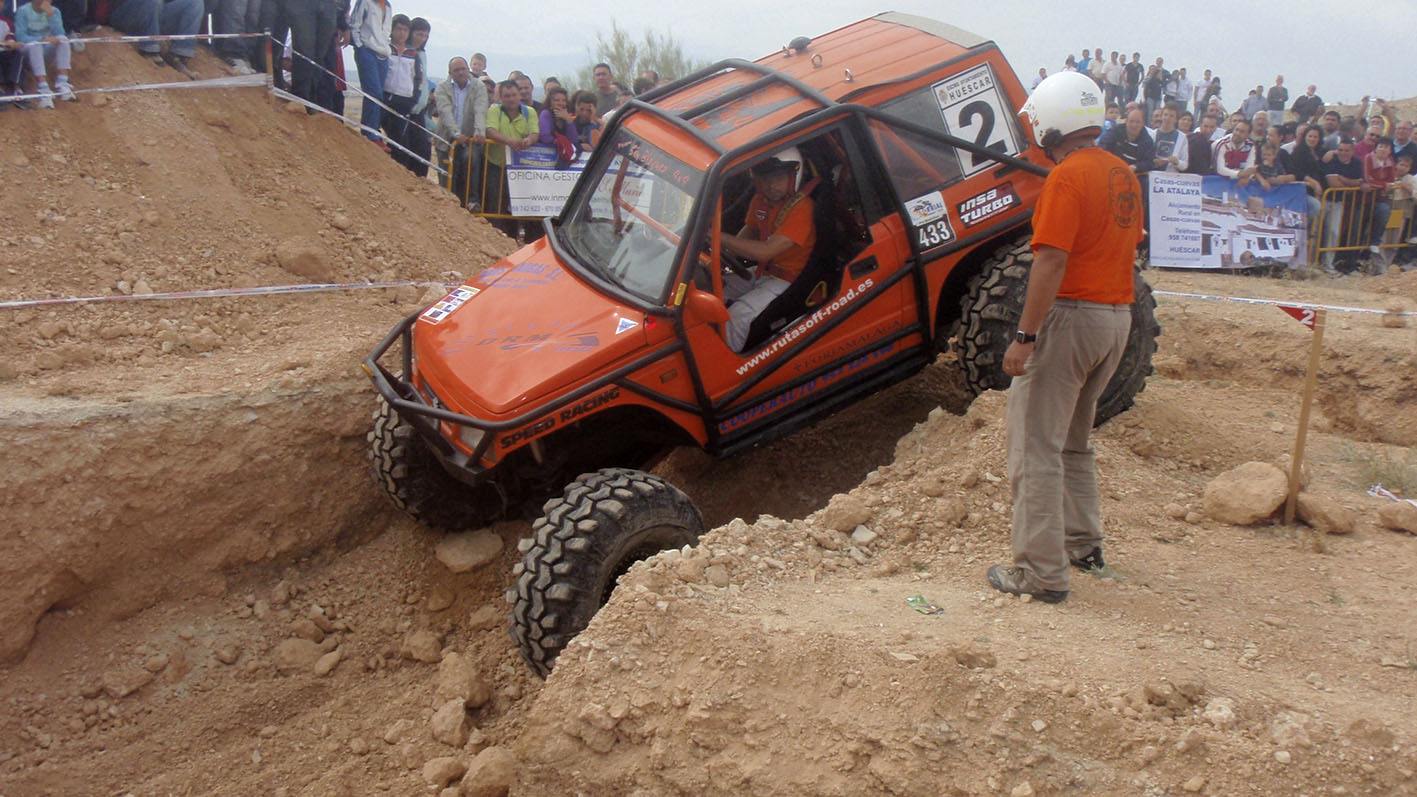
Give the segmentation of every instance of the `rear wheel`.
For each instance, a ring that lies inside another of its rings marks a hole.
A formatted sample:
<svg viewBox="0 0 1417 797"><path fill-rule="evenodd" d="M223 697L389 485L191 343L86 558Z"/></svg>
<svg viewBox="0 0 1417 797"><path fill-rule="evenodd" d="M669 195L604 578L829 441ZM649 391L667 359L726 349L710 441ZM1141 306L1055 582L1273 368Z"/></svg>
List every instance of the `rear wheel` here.
<svg viewBox="0 0 1417 797"><path fill-rule="evenodd" d="M500 506L479 508L470 489L447 473L428 450L412 425L404 421L382 396L378 398L378 406L373 415L373 426L367 437L374 478L396 507L430 527L446 530L459 530L483 525L494 517Z"/></svg>
<svg viewBox="0 0 1417 797"><path fill-rule="evenodd" d="M991 389L1006 390L1011 380L1002 367L1005 352L1012 341L1021 316L1033 254L1025 238L1005 247L985 262L979 274L972 278L963 300L956 342L958 359L967 387L976 395ZM1153 372L1152 361L1160 328L1155 319L1155 302L1150 286L1137 271L1134 275L1134 298L1131 330L1122 360L1099 400L1094 424L1098 425L1130 408L1137 393L1144 389L1146 378Z"/></svg>
<svg viewBox="0 0 1417 797"><path fill-rule="evenodd" d="M514 569L515 583L506 598L513 604L511 632L525 661L542 677L548 675L560 650L589 623L592 617L608 599L618 579L633 563L663 550L695 544L704 530L701 516L687 496L660 477L631 469L609 468L582 475L564 488L562 495L545 503L543 516L532 525L532 537L520 541L523 559Z"/></svg>

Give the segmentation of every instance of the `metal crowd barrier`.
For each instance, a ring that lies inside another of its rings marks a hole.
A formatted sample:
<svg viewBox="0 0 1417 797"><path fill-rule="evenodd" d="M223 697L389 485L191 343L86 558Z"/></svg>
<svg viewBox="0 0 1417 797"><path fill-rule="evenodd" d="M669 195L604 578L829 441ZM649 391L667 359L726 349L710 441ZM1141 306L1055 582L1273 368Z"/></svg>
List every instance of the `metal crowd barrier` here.
<svg viewBox="0 0 1417 797"><path fill-rule="evenodd" d="M453 145L446 157L449 178L443 186L460 198L462 206L474 215L491 220L502 220L538 224L545 217L537 216L519 216L508 213L489 211L488 199L496 199L500 196L504 201L494 204L510 206L506 178L507 162L501 168L502 186L489 186L488 181L488 168L487 152L490 147L502 145L488 139L482 147L480 168L473 168L472 164L460 175L463 179L461 187L452 184L456 174L454 168L455 154L459 148L471 148L471 144ZM474 172L479 178L476 193L472 184ZM475 208L470 204L475 200L477 204Z"/></svg>
<svg viewBox="0 0 1417 797"><path fill-rule="evenodd" d="M1322 195L1318 217L1310 226L1309 265L1317 265L1324 255L1336 255L1343 252L1367 252L1373 241L1379 200L1384 198L1390 207L1390 214L1380 234L1379 247L1384 250L1413 250L1413 245L1407 242L1414 236L1414 200L1410 198L1392 199L1390 193L1356 188L1327 188Z"/></svg>

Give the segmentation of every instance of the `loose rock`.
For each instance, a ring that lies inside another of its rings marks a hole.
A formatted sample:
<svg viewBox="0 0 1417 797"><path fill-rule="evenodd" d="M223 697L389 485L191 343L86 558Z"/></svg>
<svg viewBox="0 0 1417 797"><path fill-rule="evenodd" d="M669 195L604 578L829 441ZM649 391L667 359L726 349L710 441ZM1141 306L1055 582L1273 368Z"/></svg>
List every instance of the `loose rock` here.
<svg viewBox="0 0 1417 797"><path fill-rule="evenodd" d="M155 674L141 667L131 666L113 669L102 674L101 679L104 690L111 698L118 699L126 697L152 681Z"/></svg>
<svg viewBox="0 0 1417 797"><path fill-rule="evenodd" d="M491 691L472 660L453 651L444 657L440 663L435 690L437 697L441 700L459 699L468 708L479 708L490 699Z"/></svg>
<svg viewBox="0 0 1417 797"><path fill-rule="evenodd" d="M462 794L466 797L503 797L507 795L516 773L517 763L515 755L506 747L494 746L483 750L474 758L461 782Z"/></svg>
<svg viewBox="0 0 1417 797"><path fill-rule="evenodd" d="M315 663L319 660L323 653L319 645L312 641L305 639L288 639L277 645L274 654L274 662L277 669L282 672L307 671L313 670Z"/></svg>
<svg viewBox="0 0 1417 797"><path fill-rule="evenodd" d="M1417 507L1406 501L1390 502L1379 509L1378 518L1380 524L1389 529L1406 532L1410 534L1417 534Z"/></svg>
<svg viewBox="0 0 1417 797"><path fill-rule="evenodd" d="M1249 462L1215 477L1206 487L1204 494L1204 510L1206 515L1220 522L1242 526L1254 524L1273 515L1284 502L1288 492L1287 476L1278 468L1270 463Z"/></svg>
<svg viewBox="0 0 1417 797"><path fill-rule="evenodd" d="M455 757L438 757L428 761L423 765L422 773L425 781L431 785L441 788L462 777L467 770L467 765Z"/></svg>
<svg viewBox="0 0 1417 797"><path fill-rule="evenodd" d="M401 648L401 655L406 658L428 663L435 663L441 661L442 639L431 630L423 629L410 633L403 641Z"/></svg>
<svg viewBox="0 0 1417 797"><path fill-rule="evenodd" d="M336 649L319 657L313 665L313 669L316 676L323 677L327 676L334 670L341 660L342 655L340 650Z"/></svg>
<svg viewBox="0 0 1417 797"><path fill-rule="evenodd" d="M861 500L850 494L838 494L831 499L822 513L822 523L829 528L841 532L851 532L857 527L869 521L871 517L871 511Z"/></svg>
<svg viewBox="0 0 1417 797"><path fill-rule="evenodd" d="M318 239L307 237L294 237L281 241L276 248L276 259L280 266L290 272L313 282L331 282L333 277L333 272L324 252L324 248Z"/></svg>
<svg viewBox="0 0 1417 797"><path fill-rule="evenodd" d="M1317 531L1330 534L1349 534L1354 531L1356 519L1352 511L1327 498L1310 493L1302 492L1297 496L1297 514L1299 519Z"/></svg>
<svg viewBox="0 0 1417 797"><path fill-rule="evenodd" d="M483 567L496 559L503 549L503 542L500 536L487 529L477 531L453 534L444 537L435 547L435 556L453 573L464 573Z"/></svg>
<svg viewBox="0 0 1417 797"><path fill-rule="evenodd" d="M435 713L430 722L431 733L435 740L454 748L462 748L468 740L470 726L463 699L455 698L444 703Z"/></svg>

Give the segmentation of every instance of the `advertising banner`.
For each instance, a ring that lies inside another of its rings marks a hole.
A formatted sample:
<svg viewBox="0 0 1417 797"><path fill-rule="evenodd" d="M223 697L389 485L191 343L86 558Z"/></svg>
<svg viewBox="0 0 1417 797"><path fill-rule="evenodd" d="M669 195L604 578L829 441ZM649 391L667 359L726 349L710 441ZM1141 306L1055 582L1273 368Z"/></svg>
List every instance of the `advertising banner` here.
<svg viewBox="0 0 1417 797"><path fill-rule="evenodd" d="M1201 268L1202 180L1200 175L1165 172L1153 172L1144 176L1149 200L1149 224L1150 260L1152 265L1162 267Z"/></svg>
<svg viewBox="0 0 1417 797"><path fill-rule="evenodd" d="M536 217L553 216L559 214L584 166L589 153L584 153L574 162L564 169L556 169L556 149L549 145L536 145L513 155L507 174L511 215L515 216Z"/></svg>
<svg viewBox="0 0 1417 797"><path fill-rule="evenodd" d="M1280 264L1299 269L1306 261L1308 243L1306 190L1301 183L1289 183L1267 189L1255 178L1242 185L1232 178L1153 172L1146 177L1149 202L1150 255L1153 266L1210 269L1235 269Z"/></svg>

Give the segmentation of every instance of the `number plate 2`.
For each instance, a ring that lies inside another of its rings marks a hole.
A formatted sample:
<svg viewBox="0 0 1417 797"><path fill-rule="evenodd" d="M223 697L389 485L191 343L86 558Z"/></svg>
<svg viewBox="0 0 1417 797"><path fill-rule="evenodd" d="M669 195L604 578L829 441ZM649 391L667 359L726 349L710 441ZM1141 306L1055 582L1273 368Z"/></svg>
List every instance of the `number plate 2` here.
<svg viewBox="0 0 1417 797"><path fill-rule="evenodd" d="M1020 148L1009 108L988 64L982 64L933 86L947 132L957 137L972 141L982 148L1010 155L1018 155ZM971 152L960 152L962 172L967 178L998 163L985 155Z"/></svg>

